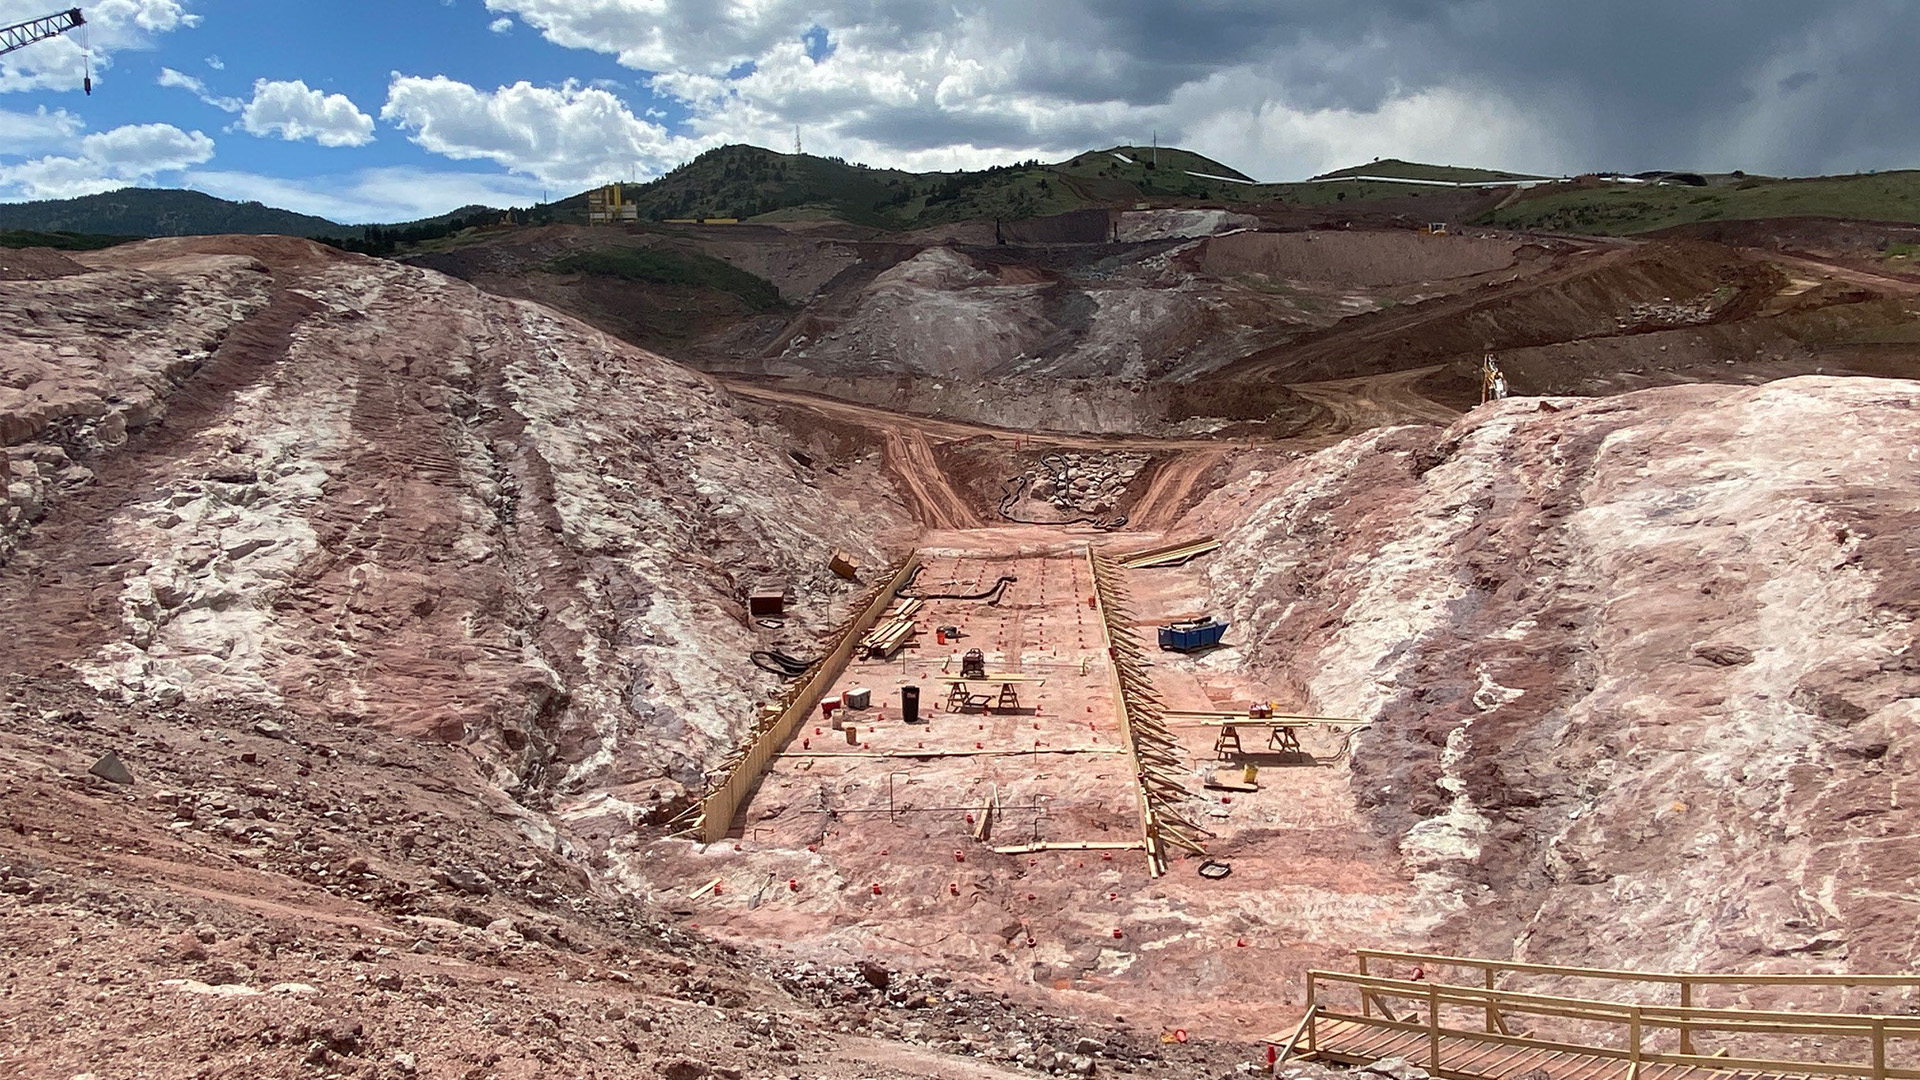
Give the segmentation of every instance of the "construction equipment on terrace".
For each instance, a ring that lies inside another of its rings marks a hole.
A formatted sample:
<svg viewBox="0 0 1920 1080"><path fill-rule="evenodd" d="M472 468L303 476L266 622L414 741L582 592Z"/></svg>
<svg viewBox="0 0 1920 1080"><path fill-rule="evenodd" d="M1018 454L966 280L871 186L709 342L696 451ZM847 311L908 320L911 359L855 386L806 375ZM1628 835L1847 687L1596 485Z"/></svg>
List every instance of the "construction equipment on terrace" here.
<svg viewBox="0 0 1920 1080"><path fill-rule="evenodd" d="M1351 729L1368 726L1368 721L1351 718L1276 714L1269 705L1256 705L1243 714L1206 711L1165 710L1164 717L1170 723L1184 723L1220 729L1214 748L1215 756L1223 759L1247 752L1240 738L1241 728L1264 727L1270 732L1264 749L1283 756L1308 758L1298 739L1298 730L1305 726L1321 725Z"/></svg>
<svg viewBox="0 0 1920 1080"><path fill-rule="evenodd" d="M0 56L40 41L49 39L86 26L86 20L78 7L0 28ZM86 94L91 95L90 50L83 44L85 71L83 78L83 87Z"/></svg>
<svg viewBox="0 0 1920 1080"><path fill-rule="evenodd" d="M967 677L949 680L949 691L945 706L947 711L955 713L977 708L983 712L1016 710L1020 707L1018 686L1022 684L1045 685L1044 677L1007 673L987 674L983 668L973 680L1001 686L997 696L992 693L973 693Z"/></svg>
<svg viewBox="0 0 1920 1080"><path fill-rule="evenodd" d="M1211 537L1195 540L1178 542L1121 556L1117 560L1119 565L1127 569L1141 569L1177 566L1221 547L1220 541Z"/></svg>
<svg viewBox="0 0 1920 1080"><path fill-rule="evenodd" d="M747 606L749 618L777 618L784 615L788 585L784 580L766 579L755 584L747 593Z"/></svg>
<svg viewBox="0 0 1920 1080"><path fill-rule="evenodd" d="M1217 620L1210 616L1204 616L1200 619L1158 627L1158 644L1161 649L1170 651L1191 652L1219 646L1228 624Z"/></svg>

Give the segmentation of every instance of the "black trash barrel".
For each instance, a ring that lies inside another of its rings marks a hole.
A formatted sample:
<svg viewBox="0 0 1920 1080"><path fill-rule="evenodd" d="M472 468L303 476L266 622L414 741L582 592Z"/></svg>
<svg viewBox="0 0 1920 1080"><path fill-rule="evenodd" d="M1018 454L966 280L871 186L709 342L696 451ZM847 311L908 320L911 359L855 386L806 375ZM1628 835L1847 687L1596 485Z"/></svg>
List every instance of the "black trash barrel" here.
<svg viewBox="0 0 1920 1080"><path fill-rule="evenodd" d="M919 723L919 704L920 688L916 686L903 686L901 690L901 706L903 721L909 724Z"/></svg>

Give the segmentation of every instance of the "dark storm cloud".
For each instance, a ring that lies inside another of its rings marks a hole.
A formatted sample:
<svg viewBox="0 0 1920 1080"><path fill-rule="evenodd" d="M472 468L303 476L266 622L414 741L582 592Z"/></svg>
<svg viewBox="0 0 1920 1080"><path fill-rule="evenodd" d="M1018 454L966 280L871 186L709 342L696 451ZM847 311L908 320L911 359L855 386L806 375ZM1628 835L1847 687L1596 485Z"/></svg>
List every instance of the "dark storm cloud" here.
<svg viewBox="0 0 1920 1080"><path fill-rule="evenodd" d="M1052 4L1007 20L1028 60L1022 85L1035 92L1076 99L1151 104L1166 101L1177 88L1238 67L1264 72L1278 98L1296 108L1372 111L1396 96L1436 87L1474 87L1547 115L1585 149L1583 159L1554 163L1563 168L1736 167L1729 154L1750 155L1747 164L1786 172L1920 164L1920 82L1909 52L1920 35L1920 5L1884 0L1815 4L1777 0L1609 0L1575 5L1524 0L1444 0L1341 4L1216 2L1178 5L1130 0L1105 4ZM1812 90L1816 100L1789 104L1778 99Z"/></svg>
<svg viewBox="0 0 1920 1080"><path fill-rule="evenodd" d="M797 122L808 125L812 143L882 164L916 160L947 147L974 165L1015 155L1066 153L1158 132L1170 141L1199 140L1265 178L1289 178L1379 155L1420 156L1554 172L1667 167L1801 173L1920 165L1920 84L1907 53L1920 34L1920 4L1897 0L1597 0L1576 4L1523 0L1049 0L754 0L721 8L710 0L486 0L495 11L512 11L560 44L613 54L630 67L661 74L649 85L687 101L698 139L778 139ZM824 57L798 54L796 43L818 25L834 43Z"/></svg>

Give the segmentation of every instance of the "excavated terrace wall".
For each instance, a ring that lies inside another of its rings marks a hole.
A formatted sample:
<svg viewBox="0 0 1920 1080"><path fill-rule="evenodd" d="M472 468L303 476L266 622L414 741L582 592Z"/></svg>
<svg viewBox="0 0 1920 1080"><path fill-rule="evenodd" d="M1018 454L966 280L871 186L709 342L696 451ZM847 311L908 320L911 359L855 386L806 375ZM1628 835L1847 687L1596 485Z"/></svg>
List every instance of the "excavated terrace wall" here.
<svg viewBox="0 0 1920 1080"><path fill-rule="evenodd" d="M1249 472L1200 506L1200 527L1218 529L1225 545L1207 573L1215 605L1232 617L1252 670L1293 705L1374 721L1353 743L1354 796L1428 886L1455 892L1466 905L1434 944L1466 952L1553 962L1670 969L1908 970L1920 956L1920 793L1913 778L1920 747L1920 662L1913 621L1920 612L1920 383L1807 376L1750 389L1678 386L1601 400L1513 399L1476 410L1453 426L1381 429L1272 470Z"/></svg>
<svg viewBox="0 0 1920 1080"><path fill-rule="evenodd" d="M152 242L90 257L98 272L11 285L8 302L34 316L5 354L12 393L1 397L15 529L40 520L0 576L6 610L28 614L0 650L13 671L76 670L94 684L155 705L236 697L473 745L508 787L534 794L592 789L646 807L695 788L777 682L747 663L753 648L817 651L806 630L831 625L854 588L826 570L836 546L873 565L904 542L905 511L874 464L805 465L706 378L531 303L501 300L431 271L336 254L292 241L233 239ZM740 589L767 575L789 579L797 609L790 630L776 634L745 619ZM63 421L86 427L60 470L44 435ZM129 439L124 431L164 414L168 422ZM864 501L836 497L841 484L867 491Z"/></svg>

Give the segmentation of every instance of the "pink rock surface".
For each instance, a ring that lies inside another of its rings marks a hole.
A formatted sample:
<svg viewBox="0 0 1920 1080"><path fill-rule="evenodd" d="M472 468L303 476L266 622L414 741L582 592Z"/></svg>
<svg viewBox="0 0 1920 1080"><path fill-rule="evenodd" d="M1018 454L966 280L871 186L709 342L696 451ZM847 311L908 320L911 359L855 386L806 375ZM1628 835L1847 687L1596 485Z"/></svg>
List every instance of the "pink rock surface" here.
<svg viewBox="0 0 1920 1080"><path fill-rule="evenodd" d="M1913 621L1920 602L1915 532L1920 523L1920 387L1912 382L1804 377L1750 389L1682 386L1603 400L1515 399L1476 410L1450 428L1386 428L1270 470L1246 473L1202 504L1196 515L1226 541L1208 573L1215 606L1232 617L1254 676L1322 712L1374 721L1354 739L1354 795L1429 887L1454 892L1467 906L1435 935L1435 945L1471 954L1654 969L1908 970L1920 952L1920 864L1912 783L1920 676Z"/></svg>

